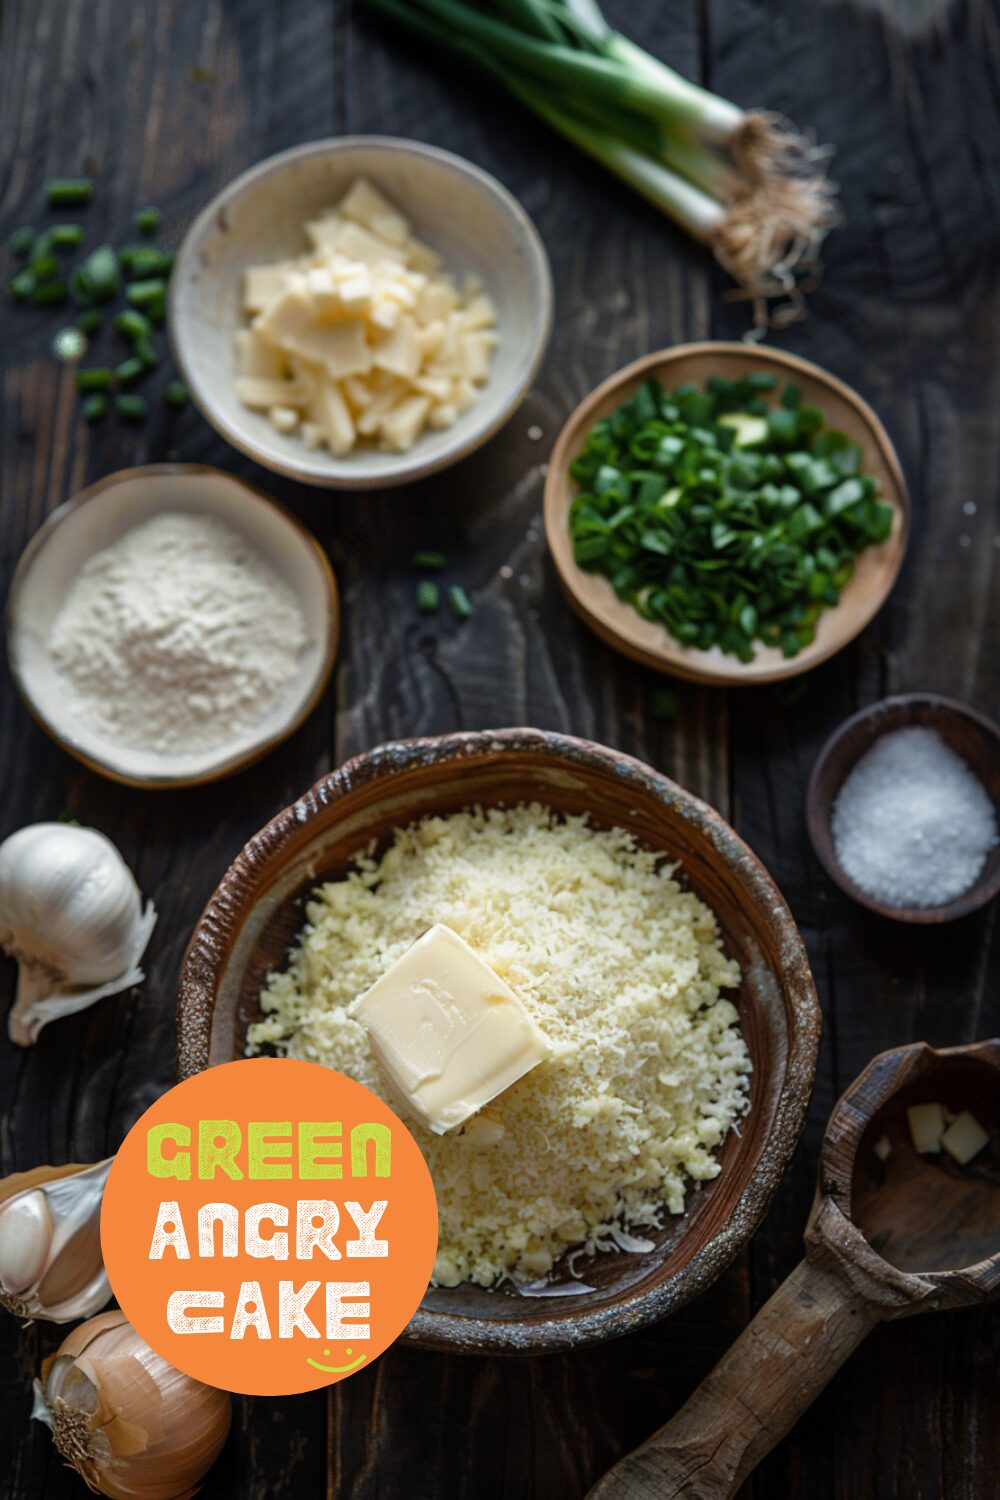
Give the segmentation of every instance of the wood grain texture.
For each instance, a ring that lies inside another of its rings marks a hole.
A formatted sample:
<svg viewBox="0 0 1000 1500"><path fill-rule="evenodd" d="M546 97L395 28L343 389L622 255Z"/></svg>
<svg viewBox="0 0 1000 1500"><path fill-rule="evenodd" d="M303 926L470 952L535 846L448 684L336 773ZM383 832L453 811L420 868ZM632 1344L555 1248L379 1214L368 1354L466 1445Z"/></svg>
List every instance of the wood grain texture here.
<svg viewBox="0 0 1000 1500"><path fill-rule="evenodd" d="M143 987L47 1030L30 1054L0 1043L0 1165L101 1157L173 1076L175 986L187 934L221 873L251 833L331 765L390 736L523 723L589 736L647 759L730 816L783 888L807 939L826 1014L826 1038L806 1136L752 1250L699 1302L654 1330L596 1349L520 1363L394 1351L331 1394L239 1403L233 1435L204 1495L274 1500L305 1496L358 1500L577 1500L609 1465L673 1414L799 1257L823 1129L835 1098L878 1050L914 1038L959 1043L1000 1030L1000 937L995 906L951 931L902 933L857 908L825 879L809 848L802 816L807 775L823 741L844 715L889 690L938 689L994 713L1000 705L999 368L1000 109L998 15L989 0L613 0L607 12L661 57L745 103L775 106L834 143L848 224L832 237L810 317L775 340L854 384L879 412L901 453L915 506L912 548L892 602L853 646L798 685L726 693L681 685L675 723L652 722L647 701L657 678L601 646L568 612L546 557L540 524L542 465L565 415L597 381L647 350L698 337L741 337L748 319L700 251L512 105L435 65L405 40L378 36L347 0L2 0L0 12L0 236L40 215L43 177L98 166L102 189L86 215L95 232L125 240L131 208L151 199L165 208L164 241L175 244L198 207L237 171L285 146L345 129L405 134L462 152L507 183L539 224L556 272L557 330L541 379L508 430L452 473L397 494L345 500L274 481L227 449L195 414L154 411L146 427L83 429L70 383L48 354L56 317L3 310L0 481L3 580L41 518L81 483L131 463L173 457L218 464L252 478L290 504L333 554L344 590L345 636L335 685L296 738L257 767L219 787L163 798L115 788L72 764L25 717L5 669L0 676L1 833L69 808L116 840L161 911ZM977 1310L879 1328L744 1489L753 1500L993 1500L1000 1463L996 1394L1000 1320ZM84 1493L28 1414L30 1379L57 1332L0 1327L0 1491L14 1500L70 1500ZM468 625L416 616L409 559L415 546L442 544L477 608Z"/></svg>

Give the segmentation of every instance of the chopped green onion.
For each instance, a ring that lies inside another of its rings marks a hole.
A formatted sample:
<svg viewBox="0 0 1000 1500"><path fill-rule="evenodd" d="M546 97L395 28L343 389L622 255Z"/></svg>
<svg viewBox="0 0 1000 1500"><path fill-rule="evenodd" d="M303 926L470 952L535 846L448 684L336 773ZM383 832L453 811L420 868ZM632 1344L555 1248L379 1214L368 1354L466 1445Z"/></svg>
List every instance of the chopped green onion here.
<svg viewBox="0 0 1000 1500"><path fill-rule="evenodd" d="M31 295L31 300L38 305L62 302L66 300L68 293L67 283L61 279L51 279L36 285Z"/></svg>
<svg viewBox="0 0 1000 1500"><path fill-rule="evenodd" d="M84 241L86 232L82 225L66 223L50 227L46 232L48 242L52 247L60 249L76 247Z"/></svg>
<svg viewBox="0 0 1000 1500"><path fill-rule="evenodd" d="M119 254L119 257L129 279L133 280L159 276L168 276L173 268L174 254L149 245L125 247Z"/></svg>
<svg viewBox="0 0 1000 1500"><path fill-rule="evenodd" d="M117 256L109 244L105 244L92 251L73 273L72 284L74 293L82 303L103 303L114 297L119 288L120 274Z"/></svg>
<svg viewBox="0 0 1000 1500"><path fill-rule="evenodd" d="M89 203L93 195L93 182L89 179L52 179L45 184L45 192L48 203L51 207L77 205Z"/></svg>
<svg viewBox="0 0 1000 1500"><path fill-rule="evenodd" d="M144 335L136 339L134 347L136 355L147 369L156 366L159 362L159 355L151 338Z"/></svg>
<svg viewBox="0 0 1000 1500"><path fill-rule="evenodd" d="M103 417L108 410L108 399L106 395L99 393L94 393L86 398L81 404L81 414L86 422L93 422Z"/></svg>
<svg viewBox="0 0 1000 1500"><path fill-rule="evenodd" d="M60 361L71 363L83 357L87 349L87 340L85 336L78 328L68 327L59 331L53 340L53 352Z"/></svg>
<svg viewBox="0 0 1000 1500"><path fill-rule="evenodd" d="M125 361L116 367L114 374L118 385L126 385L132 383L144 374L146 367L140 357L136 356Z"/></svg>
<svg viewBox="0 0 1000 1500"><path fill-rule="evenodd" d="M26 268L13 277L8 284L8 293L17 300L23 300L29 298L34 290L36 285L34 274Z"/></svg>
<svg viewBox="0 0 1000 1500"><path fill-rule="evenodd" d="M439 551L423 550L414 554L412 561L414 568L435 571L439 571L445 567L446 563L445 555Z"/></svg>
<svg viewBox="0 0 1000 1500"><path fill-rule="evenodd" d="M114 383L114 375L110 369L101 367L89 367L91 368L78 369L76 373L76 383L78 390L82 393L97 391L105 391L111 388Z"/></svg>
<svg viewBox="0 0 1000 1500"><path fill-rule="evenodd" d="M155 306L165 293L166 284L162 279L155 278L132 282L125 288L125 295L127 299L133 306L142 307Z"/></svg>
<svg viewBox="0 0 1000 1500"><path fill-rule="evenodd" d="M657 721L671 721L676 718L677 710L677 695L675 690L664 688L655 689L650 693L649 706L651 717Z"/></svg>
<svg viewBox="0 0 1000 1500"><path fill-rule="evenodd" d="M136 211L133 221L138 229L144 233L155 233L162 219L162 211L156 206L147 206Z"/></svg>
<svg viewBox="0 0 1000 1500"><path fill-rule="evenodd" d="M84 333L91 336L100 330L103 320L100 311L95 308L91 308L83 311L77 319L77 325Z"/></svg>
<svg viewBox="0 0 1000 1500"><path fill-rule="evenodd" d="M156 326L161 326L165 320L167 303L165 293L160 292L145 305L146 314Z"/></svg>
<svg viewBox="0 0 1000 1500"><path fill-rule="evenodd" d="M455 585L448 588L447 594L449 604L454 615L460 620L467 620L473 612L473 607L464 589L460 586Z"/></svg>
<svg viewBox="0 0 1000 1500"><path fill-rule="evenodd" d="M53 279L58 275L59 267L56 258L50 254L41 254L32 259L30 268L34 275L37 283Z"/></svg>
<svg viewBox="0 0 1000 1500"><path fill-rule="evenodd" d="M437 584L428 580L423 580L417 585L416 598L418 611L427 614L436 613L439 607L440 591Z"/></svg>
<svg viewBox="0 0 1000 1500"><path fill-rule="evenodd" d="M115 406L119 415L123 420L135 422L141 421L146 417L148 410L148 404L144 397L132 394L120 394L115 399Z"/></svg>
<svg viewBox="0 0 1000 1500"><path fill-rule="evenodd" d="M113 320L115 330L131 341L150 336L152 329L149 319L136 309L130 308L117 313Z"/></svg>
<svg viewBox="0 0 1000 1500"><path fill-rule="evenodd" d="M178 409L186 405L189 399L189 394L185 384L177 379L168 383L163 392L163 401L169 406Z"/></svg>
<svg viewBox="0 0 1000 1500"><path fill-rule="evenodd" d="M12 254L22 258L31 252L36 238L36 231L30 226L24 226L14 231L7 243Z"/></svg>

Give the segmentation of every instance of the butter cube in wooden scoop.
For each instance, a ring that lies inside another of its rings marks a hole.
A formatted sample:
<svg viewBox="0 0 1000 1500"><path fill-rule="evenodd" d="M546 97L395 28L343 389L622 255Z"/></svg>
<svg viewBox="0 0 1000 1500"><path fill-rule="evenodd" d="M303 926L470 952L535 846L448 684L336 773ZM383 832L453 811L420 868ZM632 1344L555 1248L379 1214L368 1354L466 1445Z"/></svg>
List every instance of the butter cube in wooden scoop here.
<svg viewBox="0 0 1000 1500"><path fill-rule="evenodd" d="M375 1055L416 1114L438 1135L456 1128L550 1055L550 1044L514 992L457 933L439 923L417 940L354 1004L350 1013L366 1028Z"/></svg>

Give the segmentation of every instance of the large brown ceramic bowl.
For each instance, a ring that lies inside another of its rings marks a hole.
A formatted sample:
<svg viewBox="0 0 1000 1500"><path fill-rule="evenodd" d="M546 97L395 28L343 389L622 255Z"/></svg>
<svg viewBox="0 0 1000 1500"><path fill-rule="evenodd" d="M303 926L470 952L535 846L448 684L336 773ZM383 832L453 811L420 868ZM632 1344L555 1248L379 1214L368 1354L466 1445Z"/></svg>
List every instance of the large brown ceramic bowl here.
<svg viewBox="0 0 1000 1500"><path fill-rule="evenodd" d="M468 1285L428 1291L403 1340L413 1345L470 1352L531 1353L571 1347L626 1333L665 1315L697 1296L716 1278L758 1226L796 1144L810 1094L820 1029L820 1013L804 947L787 906L760 862L716 812L660 774L632 758L586 741L529 729L511 729L386 744L327 776L253 838L223 878L193 933L183 969L179 1013L180 1076L242 1056L247 1024L259 1014L258 996L268 970L281 966L303 919L303 899L320 878L337 877L370 839L385 841L399 824L475 804L494 805L537 800L567 814L588 813L596 825L629 827L644 844L681 862L684 878L718 915L727 949L741 964L743 981L737 1004L753 1064L750 1112L723 1145L721 1175L689 1193L687 1214L670 1220L651 1253L604 1254L586 1265L587 1293L542 1300Z"/></svg>

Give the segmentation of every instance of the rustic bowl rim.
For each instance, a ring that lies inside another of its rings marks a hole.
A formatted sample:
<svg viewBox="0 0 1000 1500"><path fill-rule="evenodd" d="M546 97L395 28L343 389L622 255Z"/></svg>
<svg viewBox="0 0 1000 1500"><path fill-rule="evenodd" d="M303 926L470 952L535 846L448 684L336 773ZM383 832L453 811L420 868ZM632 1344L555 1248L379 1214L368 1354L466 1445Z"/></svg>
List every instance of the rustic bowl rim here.
<svg viewBox="0 0 1000 1500"><path fill-rule="evenodd" d="M950 902L938 906L922 908L892 907L875 899L855 884L841 867L833 851L830 811L844 780L860 759L884 734L915 722L912 711L921 706L929 707L939 719L960 718L975 724L995 743L1000 762L1000 726L983 713L947 695L926 691L891 695L866 706L841 723L823 745L809 778L806 800L806 820L812 848L826 873L837 886L858 904L890 920L917 925L938 925L957 920L982 908L1000 892L1000 864L989 877L982 873L968 890ZM887 722L868 746L861 747L830 799L829 806L821 788L823 776L836 750L863 724L883 715Z"/></svg>
<svg viewBox="0 0 1000 1500"><path fill-rule="evenodd" d="M68 497L46 516L25 546L14 569L5 609L5 634L8 663L18 693L32 719L56 745L88 769L117 784L144 790L180 790L213 783L251 766L287 740L301 727L323 697L337 656L340 633L340 603L338 585L329 558L317 539L292 511L255 484L229 471L205 464L167 461L115 470ZM298 537L316 562L327 602L327 628L322 657L311 692L294 716L248 748L201 773L137 777L121 770L111 761L87 752L64 735L59 727L39 708L12 645L18 628L17 614L23 582L55 531L83 505L97 500L123 482L160 476L223 478L246 491L254 501L272 510Z"/></svg>
<svg viewBox="0 0 1000 1500"><path fill-rule="evenodd" d="M235 449L273 472L311 487L345 491L389 490L442 471L476 451L508 423L539 372L549 344L554 318L554 286L550 261L539 230L519 200L492 174L456 153L423 142L377 134L353 134L318 139L288 148L261 160L232 179L199 211L182 240L169 288L167 328L170 347L179 370L201 415ZM180 309L180 289L218 215L241 197L295 163L316 156L334 155L363 148L436 162L493 199L514 226L526 252L530 279L537 305L533 336L504 398L491 420L476 420L476 407L470 408L470 423L457 423L454 440L434 458L420 459L418 443L392 466L375 475L351 469L349 459L330 458L328 469L319 473L293 460L270 454L243 433L218 408L210 391L204 390L186 355L187 326Z"/></svg>
<svg viewBox="0 0 1000 1500"><path fill-rule="evenodd" d="M309 791L275 816L245 846L223 876L194 928L183 961L178 1000L178 1073L182 1079L208 1067L216 983L223 956L239 932L242 914L252 905L260 877L302 826L359 785L393 777L416 765L444 768L455 762L502 752L540 754L554 761L612 771L667 804L680 805L724 863L737 869L774 935L781 958L781 976L791 1013L786 1032L785 1081L776 1105L775 1118L753 1172L723 1227L676 1272L602 1310L566 1311L536 1322L500 1321L419 1308L400 1342L454 1353L535 1354L577 1347L620 1336L660 1319L701 1293L716 1279L757 1229L776 1191L801 1134L814 1080L822 1017L803 939L781 893L757 856L716 810L638 758L585 739L533 728L504 728L388 742L355 756L317 781Z"/></svg>
<svg viewBox="0 0 1000 1500"><path fill-rule="evenodd" d="M893 442L874 409L855 389L822 367L795 354L754 343L704 340L670 346L647 354L612 373L577 404L561 428L551 454L544 487L543 510L547 544L559 581L575 613L608 645L644 665L678 678L716 686L757 686L784 680L812 670L848 645L871 623L894 589L908 548L911 504L905 476ZM579 595L579 570L567 549L565 519L560 503L560 489L570 461L569 449L578 430L604 400L629 383L686 358L719 356L736 357L786 374L807 376L835 393L856 411L893 480L894 494L889 497L899 517L898 526L885 544L894 546L890 570L881 588L874 591L851 629L822 644L805 647L796 657L763 669L682 646L663 627L664 645L647 648L624 637L605 611L593 607Z"/></svg>

